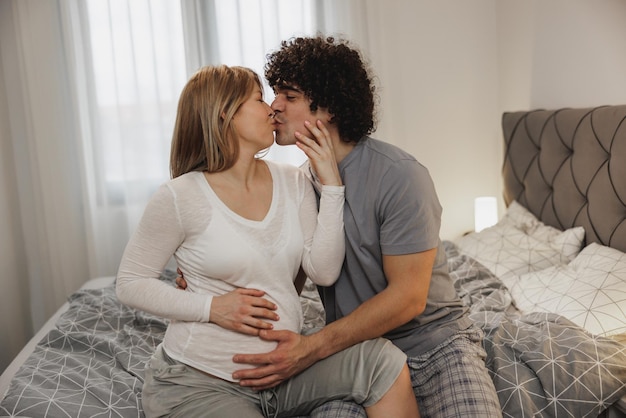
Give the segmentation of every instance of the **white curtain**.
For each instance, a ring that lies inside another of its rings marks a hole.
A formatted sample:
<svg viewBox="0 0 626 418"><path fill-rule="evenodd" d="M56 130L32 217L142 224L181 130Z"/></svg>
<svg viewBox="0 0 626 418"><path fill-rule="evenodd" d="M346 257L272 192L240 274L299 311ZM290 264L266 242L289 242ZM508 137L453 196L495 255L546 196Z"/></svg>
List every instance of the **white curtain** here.
<svg viewBox="0 0 626 418"><path fill-rule="evenodd" d="M35 330L63 302L68 294L79 286L89 275L83 192L85 183L79 127L76 122L79 114L74 98L71 65L71 50L67 49L64 40L66 28L62 24L64 17L58 2L41 2L34 0L2 1L0 17L0 44L9 126L2 131L2 140L12 152L15 171L16 192L10 202L18 215L11 218L16 235L12 243L19 262L17 276L3 283L3 288L13 285L28 288L30 297L23 302L28 308ZM22 317L15 314L12 321L20 321Z"/></svg>
<svg viewBox="0 0 626 418"><path fill-rule="evenodd" d="M266 50L277 46L282 38L313 32L314 12L311 0L257 0L223 1L183 0L179 3L168 0L117 1L89 0L72 4L79 19L73 32L83 34L82 40L88 39L89 44L76 45L76 49L88 51L77 64L77 72L84 68L92 75L91 82L84 85L86 104L79 109L89 114L84 118L85 174L90 180L85 191L89 207L88 229L93 236L90 257L91 276L114 275L122 252L143 211L145 204L158 185L168 178L169 147L179 92L190 75L203 65L212 64L245 65L262 74ZM300 150L293 148L273 150L267 157L298 161ZM284 19L273 19L280 12L284 14Z"/></svg>
<svg viewBox="0 0 626 418"><path fill-rule="evenodd" d="M75 73L86 73L85 81L77 89L82 98L80 109L85 183L84 191L89 242L90 277L114 275L127 240L142 214L145 204L158 185L168 178L169 146L178 96L186 79L181 13L179 3L166 0L114 1L89 0L66 2L66 9L73 13L69 23L73 25L70 40L71 49L83 52L74 62Z"/></svg>
<svg viewBox="0 0 626 418"><path fill-rule="evenodd" d="M281 40L295 36L315 34L320 28L317 3L313 0L182 0L182 4L185 38L185 50L188 76L203 65L213 64L242 65L254 69L262 78L266 54L272 50L279 48ZM272 146L265 158L289 162L298 165L304 161L305 155L295 147L284 147ZM266 85L265 97L266 101L271 101L273 94Z"/></svg>
<svg viewBox="0 0 626 418"><path fill-rule="evenodd" d="M348 35L364 43L364 5L358 0L143 0L1 0L0 5L0 31L1 75L5 88L0 91L7 104L0 120L9 122L0 132L4 160L14 160L10 168L16 192L9 197L13 232L2 244L12 245L18 254L14 267L21 274L17 282L3 281L3 286L20 286L27 293L15 314L13 330L1 330L14 335L16 329L37 330L74 290L90 278L115 274L124 247L154 189L168 178L169 147L178 96L189 75L202 65L220 63L249 66L262 75L266 54L292 36L314 34L318 31ZM267 157L299 164L305 157L294 147L272 147ZM266 92L266 100L272 100L271 90ZM15 352L3 346L0 351Z"/></svg>

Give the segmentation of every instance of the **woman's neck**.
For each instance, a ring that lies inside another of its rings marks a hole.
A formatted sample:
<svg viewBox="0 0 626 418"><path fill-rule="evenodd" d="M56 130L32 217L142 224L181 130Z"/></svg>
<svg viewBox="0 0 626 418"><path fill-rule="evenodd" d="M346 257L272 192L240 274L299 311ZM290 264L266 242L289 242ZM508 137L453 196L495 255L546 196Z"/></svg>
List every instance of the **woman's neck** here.
<svg viewBox="0 0 626 418"><path fill-rule="evenodd" d="M273 183L271 173L266 163L261 160L254 160L249 164L237 163L227 170L215 173L205 173L206 180L219 198L230 210L247 219L257 221L264 219L270 209L273 193Z"/></svg>
<svg viewBox="0 0 626 418"><path fill-rule="evenodd" d="M234 186L247 188L254 187L255 182L262 178L267 171L267 166L264 161L254 158L248 158L244 159L240 157L233 166L226 170L216 173L209 173L209 177L219 177L226 181Z"/></svg>

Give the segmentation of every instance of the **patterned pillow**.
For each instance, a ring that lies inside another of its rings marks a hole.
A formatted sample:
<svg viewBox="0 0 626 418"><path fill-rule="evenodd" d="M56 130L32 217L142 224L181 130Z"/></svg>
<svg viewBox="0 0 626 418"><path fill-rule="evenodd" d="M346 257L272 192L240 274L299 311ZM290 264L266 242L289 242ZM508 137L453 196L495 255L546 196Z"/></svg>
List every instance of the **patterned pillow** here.
<svg viewBox="0 0 626 418"><path fill-rule="evenodd" d="M539 311L557 313L596 335L609 336L626 332L626 253L593 242L583 249L575 259L567 265L556 266L540 271L529 273L520 277L519 282L510 288L516 306L523 312Z"/></svg>
<svg viewBox="0 0 626 418"><path fill-rule="evenodd" d="M459 251L474 258L490 270L504 282L508 287L512 286L520 275L530 272L544 269L556 265L569 263L580 251L584 237L584 230L581 226L561 231L545 224L540 221L530 212L515 201L510 204L504 217L495 225L478 232L467 234L456 241Z"/></svg>

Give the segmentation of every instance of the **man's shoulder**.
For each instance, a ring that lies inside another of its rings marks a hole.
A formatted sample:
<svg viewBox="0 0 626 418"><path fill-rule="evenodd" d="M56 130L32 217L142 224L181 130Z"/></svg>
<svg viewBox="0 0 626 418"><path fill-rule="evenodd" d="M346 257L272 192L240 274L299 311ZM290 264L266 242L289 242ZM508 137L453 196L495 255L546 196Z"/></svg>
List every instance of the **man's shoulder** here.
<svg viewBox="0 0 626 418"><path fill-rule="evenodd" d="M363 155L358 166L361 172L365 171L369 174L380 177L380 184L385 191L392 184L397 185L410 183L415 184L431 181L430 178L429 170L412 155L406 151L395 145L380 140L369 138L367 138L363 144ZM371 176L364 176L365 179L371 179Z"/></svg>
<svg viewBox="0 0 626 418"><path fill-rule="evenodd" d="M395 176L405 177L409 178L415 175L420 175L428 171L412 154L393 144L369 137L364 138L363 149L364 157L361 164L366 166L370 169L376 171L380 174L389 173L394 173Z"/></svg>
<svg viewBox="0 0 626 418"><path fill-rule="evenodd" d="M369 137L365 137L362 144L366 152L370 153L373 158L380 158L389 160L393 162L405 160L412 161L417 161L415 157L408 152L396 145L377 139Z"/></svg>

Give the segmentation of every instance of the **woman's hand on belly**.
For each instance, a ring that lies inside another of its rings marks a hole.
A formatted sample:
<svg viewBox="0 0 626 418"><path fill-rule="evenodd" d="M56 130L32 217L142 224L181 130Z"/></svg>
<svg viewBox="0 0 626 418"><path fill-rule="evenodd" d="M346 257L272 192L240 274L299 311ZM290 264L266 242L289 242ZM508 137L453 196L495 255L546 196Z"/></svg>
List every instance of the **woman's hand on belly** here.
<svg viewBox="0 0 626 418"><path fill-rule="evenodd" d="M260 290L252 289L240 288L220 296L214 296L211 304L210 321L218 325L223 328L245 334L258 336L260 330L267 329L273 329L273 325L270 321L278 321L279 317L276 311L277 307L275 304L264 298L265 292Z"/></svg>

